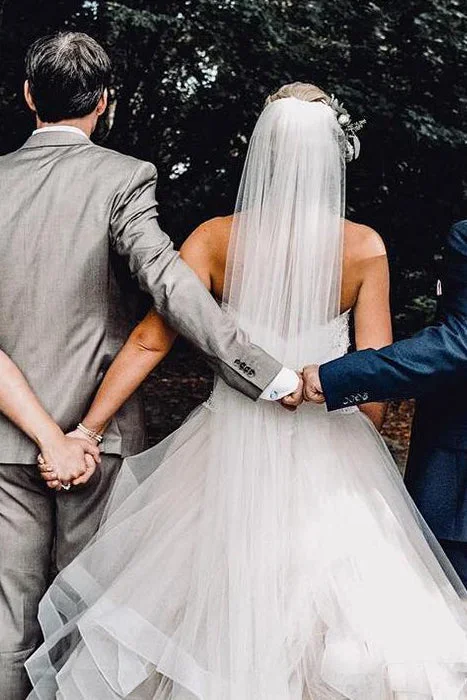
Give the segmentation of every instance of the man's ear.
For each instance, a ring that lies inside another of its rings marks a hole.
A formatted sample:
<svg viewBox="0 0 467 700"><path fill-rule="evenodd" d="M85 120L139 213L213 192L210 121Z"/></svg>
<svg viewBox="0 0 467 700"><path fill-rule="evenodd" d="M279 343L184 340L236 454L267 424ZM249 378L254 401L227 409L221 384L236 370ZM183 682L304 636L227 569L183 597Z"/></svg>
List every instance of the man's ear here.
<svg viewBox="0 0 467 700"><path fill-rule="evenodd" d="M24 97L27 104L30 110L36 113L36 109L34 101L32 97L28 80L25 80L24 85Z"/></svg>
<svg viewBox="0 0 467 700"><path fill-rule="evenodd" d="M106 111L108 102L108 91L106 87L97 105L96 110L97 116L99 117Z"/></svg>

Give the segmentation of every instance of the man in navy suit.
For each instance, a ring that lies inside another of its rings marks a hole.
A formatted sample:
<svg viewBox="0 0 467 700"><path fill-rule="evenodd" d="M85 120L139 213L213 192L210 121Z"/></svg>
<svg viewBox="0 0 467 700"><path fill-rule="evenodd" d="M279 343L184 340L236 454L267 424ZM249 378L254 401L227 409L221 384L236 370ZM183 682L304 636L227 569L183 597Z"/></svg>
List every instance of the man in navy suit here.
<svg viewBox="0 0 467 700"><path fill-rule="evenodd" d="M467 219L453 226L448 237L442 277L442 291L435 325L428 327L412 338L398 342L380 350L366 350L353 353L317 368L312 365L304 370L305 398L319 400L323 396L330 411L362 403L392 399L417 398L417 404L406 476L407 487L416 504L445 551L467 588L467 314Z"/></svg>

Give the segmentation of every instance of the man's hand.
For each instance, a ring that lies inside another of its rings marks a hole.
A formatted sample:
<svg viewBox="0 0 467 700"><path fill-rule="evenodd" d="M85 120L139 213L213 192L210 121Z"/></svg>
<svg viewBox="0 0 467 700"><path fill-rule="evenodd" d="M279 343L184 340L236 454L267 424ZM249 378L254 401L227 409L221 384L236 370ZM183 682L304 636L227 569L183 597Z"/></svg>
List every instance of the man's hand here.
<svg viewBox="0 0 467 700"><path fill-rule="evenodd" d="M325 399L322 388L319 375L319 365L308 365L303 370L303 399L307 402L313 402L317 404L321 404L325 403Z"/></svg>
<svg viewBox="0 0 467 700"><path fill-rule="evenodd" d="M304 399L303 396L303 379L301 373L297 372L299 380L298 386L294 392L285 397L281 401L281 405L288 410L293 412L300 406Z"/></svg>
<svg viewBox="0 0 467 700"><path fill-rule="evenodd" d="M75 485L86 483L92 475L100 461L99 448L92 441L78 437L73 437L61 435L50 443L41 446L41 454L38 459L38 463L42 478L46 481L49 488L59 490L65 485L71 484Z"/></svg>

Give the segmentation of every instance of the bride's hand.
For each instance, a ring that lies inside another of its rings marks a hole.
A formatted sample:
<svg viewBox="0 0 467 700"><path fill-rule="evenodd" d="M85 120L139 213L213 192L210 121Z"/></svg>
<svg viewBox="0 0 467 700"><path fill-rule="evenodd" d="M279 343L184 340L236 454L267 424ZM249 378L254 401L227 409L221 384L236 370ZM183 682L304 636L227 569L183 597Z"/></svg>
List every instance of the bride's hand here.
<svg viewBox="0 0 467 700"><path fill-rule="evenodd" d="M42 476L49 488L59 490L68 484L77 485L81 483L86 483L95 471L97 465L100 461L99 448L89 440L72 435L66 436L61 432L49 440L40 445L41 453L38 459L39 468Z"/></svg>
<svg viewBox="0 0 467 700"><path fill-rule="evenodd" d="M99 456L97 462L92 455L94 454L91 450L91 453L86 455L87 467L87 471L76 479L72 481L72 486L82 485L88 482L96 470L97 467L101 460ZM67 432L67 437L83 441L93 448L99 448L99 443L95 440L85 437L81 431L77 429L68 433Z"/></svg>

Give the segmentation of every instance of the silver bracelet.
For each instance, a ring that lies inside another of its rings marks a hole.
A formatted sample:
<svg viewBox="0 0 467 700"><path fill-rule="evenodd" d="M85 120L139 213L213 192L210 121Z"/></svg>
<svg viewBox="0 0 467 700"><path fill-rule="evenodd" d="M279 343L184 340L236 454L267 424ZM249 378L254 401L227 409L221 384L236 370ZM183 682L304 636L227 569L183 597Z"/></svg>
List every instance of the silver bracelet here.
<svg viewBox="0 0 467 700"><path fill-rule="evenodd" d="M96 441L99 445L103 440L103 436L96 431L93 431L87 428L81 423L77 424L77 429L89 438Z"/></svg>

